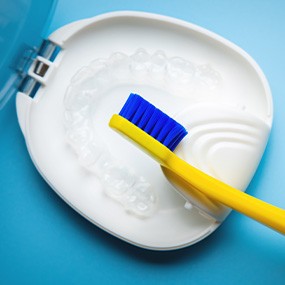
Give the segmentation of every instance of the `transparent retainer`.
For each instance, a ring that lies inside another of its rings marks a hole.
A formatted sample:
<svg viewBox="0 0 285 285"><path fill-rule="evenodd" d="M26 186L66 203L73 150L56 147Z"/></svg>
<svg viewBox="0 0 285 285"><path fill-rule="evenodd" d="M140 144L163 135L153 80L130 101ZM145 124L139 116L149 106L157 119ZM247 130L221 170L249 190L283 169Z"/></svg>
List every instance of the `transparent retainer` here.
<svg viewBox="0 0 285 285"><path fill-rule="evenodd" d="M87 66L81 68L72 78L64 98L64 121L67 141L77 155L80 164L99 178L107 196L118 202L130 213L142 218L152 216L157 208L157 195L147 179L136 173L129 167L119 162L113 157L101 138L96 134L92 125L90 113L93 105L100 100L101 95L119 84L144 84L163 89L176 96L187 97L196 90L208 90L215 89L221 82L221 76L210 65L197 65L180 57L174 57L168 58L164 52L159 50L151 54L140 48L130 56L120 52L115 52L108 58L100 58L93 61Z"/></svg>

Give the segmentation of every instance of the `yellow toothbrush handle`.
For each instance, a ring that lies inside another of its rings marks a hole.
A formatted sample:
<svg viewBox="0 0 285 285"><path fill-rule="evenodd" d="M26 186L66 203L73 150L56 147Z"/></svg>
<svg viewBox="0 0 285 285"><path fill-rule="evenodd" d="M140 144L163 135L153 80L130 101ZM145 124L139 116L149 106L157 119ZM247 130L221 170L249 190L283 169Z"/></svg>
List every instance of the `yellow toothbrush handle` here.
<svg viewBox="0 0 285 285"><path fill-rule="evenodd" d="M119 115L113 115L110 121L109 126L134 142L143 150L156 160L163 166L167 168L173 172L202 193L210 198L227 206L256 220L278 231L283 234L285 234L285 210L272 205L247 194L228 185L206 174L184 161L162 144L139 128L124 118ZM189 192L191 196L190 189Z"/></svg>
<svg viewBox="0 0 285 285"><path fill-rule="evenodd" d="M190 184L209 197L217 201L264 224L278 231L283 234L285 234L285 210L272 205L247 194L228 185L208 175L185 162L173 153L173 155L167 159L165 166L173 171Z"/></svg>

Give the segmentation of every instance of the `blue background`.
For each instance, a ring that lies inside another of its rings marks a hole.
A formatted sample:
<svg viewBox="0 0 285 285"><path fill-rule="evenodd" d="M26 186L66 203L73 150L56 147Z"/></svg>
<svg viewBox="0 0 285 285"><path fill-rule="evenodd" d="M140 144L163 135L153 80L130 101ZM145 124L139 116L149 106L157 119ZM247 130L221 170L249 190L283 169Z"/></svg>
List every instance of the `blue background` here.
<svg viewBox="0 0 285 285"><path fill-rule="evenodd" d="M107 234L85 220L62 201L43 180L37 172L29 157L17 121L13 98L0 114L0 284L184 284L285 284L285 237L237 213L233 213L216 232L201 242L189 248L170 252L156 252L143 250L127 244ZM251 194L281 207L285 208L285 169L285 137L283 132L285 120L285 78L285 1L232 1L140 0L98 1L84 0L59 0L48 33L72 21L110 11L121 10L139 10L159 13L183 19L211 30L236 43L248 52L259 64L268 78L272 90L275 110L274 123L269 143L259 168L247 191Z"/></svg>

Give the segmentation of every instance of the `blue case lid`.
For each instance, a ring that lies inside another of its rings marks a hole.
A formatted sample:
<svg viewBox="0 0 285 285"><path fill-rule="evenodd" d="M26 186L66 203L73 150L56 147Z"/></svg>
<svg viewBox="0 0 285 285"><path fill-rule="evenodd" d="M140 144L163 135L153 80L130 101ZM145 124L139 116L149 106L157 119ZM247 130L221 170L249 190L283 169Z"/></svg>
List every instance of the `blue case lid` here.
<svg viewBox="0 0 285 285"><path fill-rule="evenodd" d="M0 65L0 109L17 90L24 76L29 59L35 55L42 41L45 30L49 24L55 8L57 0L47 0L43 1L31 0L1 0L0 3Z"/></svg>

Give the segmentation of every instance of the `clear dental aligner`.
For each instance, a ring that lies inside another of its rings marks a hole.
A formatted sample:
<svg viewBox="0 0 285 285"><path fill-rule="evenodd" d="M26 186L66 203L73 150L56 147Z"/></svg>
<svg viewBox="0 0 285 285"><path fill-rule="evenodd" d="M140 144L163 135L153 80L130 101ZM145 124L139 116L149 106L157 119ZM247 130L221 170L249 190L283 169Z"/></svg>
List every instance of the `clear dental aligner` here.
<svg viewBox="0 0 285 285"><path fill-rule="evenodd" d="M140 217L149 217L155 212L157 201L156 195L150 184L142 177L132 172L129 168L118 163L108 150L99 135L96 134L91 121L91 108L94 113L102 94L117 85L124 84L145 84L166 90L176 96L186 97L204 88L209 91L216 88L219 84L221 79L218 73L208 65L198 65L179 57L168 58L163 51L156 51L151 55L141 48L129 56L120 52L115 52L106 59L102 58L92 61L89 65L82 68L74 75L66 92L64 100L65 113L64 118L67 141L77 155L81 165L93 173L100 179L106 194L113 199L119 202L127 211Z"/></svg>
<svg viewBox="0 0 285 285"><path fill-rule="evenodd" d="M90 107L86 107L76 112L72 111L65 111L65 115L66 135L67 141L76 153L80 164L89 171L95 174L100 180L104 188L105 192L108 196L122 204L122 205L128 212L140 217L150 217L155 211L157 202L156 195L150 184L141 176L138 176L127 167L120 164L110 153L107 148L91 126L87 117L84 118L84 114L88 114L87 109Z"/></svg>

